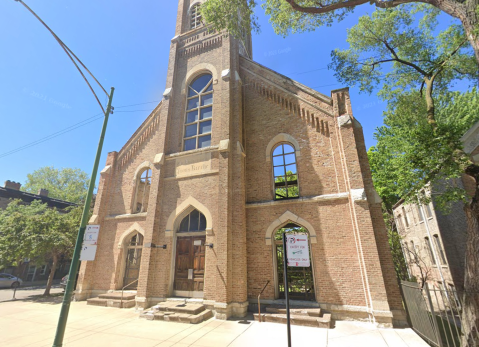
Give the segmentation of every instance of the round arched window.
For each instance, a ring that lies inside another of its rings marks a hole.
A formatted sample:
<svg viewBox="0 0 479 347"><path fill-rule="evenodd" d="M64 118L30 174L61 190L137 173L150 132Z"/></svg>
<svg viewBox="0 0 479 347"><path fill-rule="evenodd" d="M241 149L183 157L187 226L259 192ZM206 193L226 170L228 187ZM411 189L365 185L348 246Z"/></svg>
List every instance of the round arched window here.
<svg viewBox="0 0 479 347"><path fill-rule="evenodd" d="M188 91L186 113L184 133L184 140L183 149L184 151L211 146L212 118L213 91L211 74L203 74L195 79L188 87Z"/></svg>

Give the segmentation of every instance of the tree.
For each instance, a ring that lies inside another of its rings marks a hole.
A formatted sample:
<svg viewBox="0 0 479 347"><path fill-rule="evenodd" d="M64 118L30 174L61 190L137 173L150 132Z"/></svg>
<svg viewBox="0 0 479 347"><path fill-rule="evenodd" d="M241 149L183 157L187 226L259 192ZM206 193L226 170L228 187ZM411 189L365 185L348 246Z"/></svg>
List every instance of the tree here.
<svg viewBox="0 0 479 347"><path fill-rule="evenodd" d="M29 258L37 262L45 262L52 261L52 265L44 295L49 295L55 272L61 256L71 257L75 242L82 211L80 207L69 208L68 213L49 208L47 204L43 204L38 200L28 204L24 204L18 199L8 205L6 209L0 212L0 265L19 264L20 259Z"/></svg>
<svg viewBox="0 0 479 347"><path fill-rule="evenodd" d="M392 255L395 269L398 280L402 280L406 281L410 279L409 273L407 267L407 261L404 257L403 249L401 241L401 236L399 235L393 214L386 210L383 203L383 217L385 221L388 240Z"/></svg>
<svg viewBox="0 0 479 347"><path fill-rule="evenodd" d="M43 167L27 175L27 182L22 186L22 190L30 193L37 194L40 189L47 189L49 192L49 197L75 203L81 203L85 196L88 188L89 180L88 174L79 169L67 168L57 169L53 167Z"/></svg>
<svg viewBox="0 0 479 347"><path fill-rule="evenodd" d="M455 102L460 96L448 91L457 79L473 80L477 73L477 63L466 44L465 31L459 26L453 25L438 35L434 35L436 13L427 13L419 28L414 27L414 13L393 9L374 11L372 16L361 17L358 24L347 32L350 49L332 52L333 61L331 65L340 81L353 85L359 84L360 90L369 93L376 87L382 87L378 95L388 101L388 111L385 118L386 126L378 130L379 135L390 141L378 143L379 150L372 152L373 171L378 168L376 164L384 165L387 171L383 171L378 180L389 180L392 184L382 187L375 182L382 194L386 196L386 201L394 195L414 199L425 185L466 174L472 177L476 183L475 198L464 206L469 223L466 259L466 267L463 321L471 324L465 324L464 344L475 345L479 338L475 327L479 327L479 243L479 166L474 164L463 150L460 140L466 125L477 119L477 109L468 109L467 117L459 118L461 122L454 122L447 107L454 107L459 110ZM450 184L438 198L445 202L466 198L464 191ZM383 75L383 67L387 64L389 70ZM366 54L373 57L360 60ZM441 117L440 108L445 112ZM475 99L477 92L472 90ZM466 112L459 112L463 117Z"/></svg>
<svg viewBox="0 0 479 347"><path fill-rule="evenodd" d="M467 39L474 51L477 62L479 62L479 0L324 0L320 1L314 0L262 0L262 6L267 14L271 17L270 21L274 28L276 33L286 36L290 33L312 31L321 26L330 26L336 21L341 21L358 6L370 4L382 9L394 8L406 10L402 5L411 3L432 5L437 12L441 11L459 20L466 34ZM247 30L253 29L258 32L259 26L253 10L258 2L254 0L208 0L202 8L202 13L207 22L212 24L218 30L226 29L235 36Z"/></svg>

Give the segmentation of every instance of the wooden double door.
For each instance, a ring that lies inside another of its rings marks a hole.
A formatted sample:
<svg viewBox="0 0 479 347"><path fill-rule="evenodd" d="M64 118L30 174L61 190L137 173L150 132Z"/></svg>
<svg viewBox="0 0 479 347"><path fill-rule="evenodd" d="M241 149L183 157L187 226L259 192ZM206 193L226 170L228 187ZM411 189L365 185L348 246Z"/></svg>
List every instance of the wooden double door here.
<svg viewBox="0 0 479 347"><path fill-rule="evenodd" d="M174 287L175 295L180 296L195 297L201 297L204 287L205 259L205 244L206 236L177 236L175 275Z"/></svg>

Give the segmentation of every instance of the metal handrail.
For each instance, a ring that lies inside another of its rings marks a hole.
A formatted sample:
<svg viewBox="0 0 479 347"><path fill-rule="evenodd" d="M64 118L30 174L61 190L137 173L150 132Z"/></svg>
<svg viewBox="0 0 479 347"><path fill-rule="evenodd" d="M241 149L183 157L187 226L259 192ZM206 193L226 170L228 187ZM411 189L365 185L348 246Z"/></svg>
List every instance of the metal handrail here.
<svg viewBox="0 0 479 347"><path fill-rule="evenodd" d="M128 284L123 287L121 293L120 308L122 308L122 302L124 289L134 283L138 281L138 279L137 279L132 282Z"/></svg>
<svg viewBox="0 0 479 347"><path fill-rule="evenodd" d="M262 293L263 293L270 281L271 280L268 280L260 293L259 292L258 299L258 319L260 323L262 321L261 317L260 298Z"/></svg>

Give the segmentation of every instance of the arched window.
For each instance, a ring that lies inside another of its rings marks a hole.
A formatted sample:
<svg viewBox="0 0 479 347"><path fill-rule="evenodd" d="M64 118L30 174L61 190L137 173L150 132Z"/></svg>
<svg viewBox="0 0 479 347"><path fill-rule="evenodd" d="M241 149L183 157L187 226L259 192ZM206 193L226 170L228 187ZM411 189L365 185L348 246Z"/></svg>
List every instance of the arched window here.
<svg viewBox="0 0 479 347"><path fill-rule="evenodd" d="M206 229L206 219L204 215L200 212L198 210L194 209L194 210L190 212L187 216L183 218L180 224L178 231L178 233L186 232L190 232L205 231Z"/></svg>
<svg viewBox="0 0 479 347"><path fill-rule="evenodd" d="M272 155L273 159L274 191L275 199L286 199L299 197L298 178L295 149L291 144L286 143L282 143L275 148Z"/></svg>
<svg viewBox="0 0 479 347"><path fill-rule="evenodd" d="M290 298L298 300L315 300L314 279L311 265L308 267L290 267L288 271L289 283L289 294ZM283 299L285 296L285 292L283 272L284 267L283 260L284 259L283 244L282 240L283 234L309 234L307 229L291 222L277 230L274 236L274 248L276 256L276 266L277 282L279 298ZM309 255L311 260L311 247L309 247L310 254Z"/></svg>
<svg viewBox="0 0 479 347"><path fill-rule="evenodd" d="M187 105L186 110L183 151L184 149L186 151L211 146L212 116L213 93L212 80L212 74L203 74L195 79L188 87Z"/></svg>
<svg viewBox="0 0 479 347"><path fill-rule="evenodd" d="M135 198L133 207L134 207L133 213L138 213L147 212L148 206L148 200L150 191L151 183L151 175L152 177L151 169L146 169L139 173L137 180Z"/></svg>
<svg viewBox="0 0 479 347"><path fill-rule="evenodd" d="M123 286L128 286L124 289L134 290L137 288L139 275L140 271L141 259L143 244L143 236L139 233L135 233L131 238L126 248L126 254L125 271L123 281Z"/></svg>
<svg viewBox="0 0 479 347"><path fill-rule="evenodd" d="M191 11L190 20L191 18L190 25L191 29L194 29L198 27L202 24L202 18L200 10L200 4L198 3L191 7Z"/></svg>

